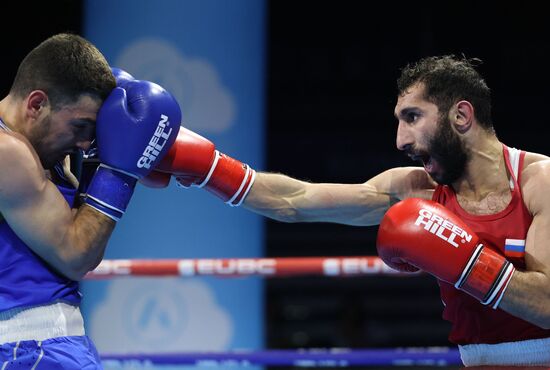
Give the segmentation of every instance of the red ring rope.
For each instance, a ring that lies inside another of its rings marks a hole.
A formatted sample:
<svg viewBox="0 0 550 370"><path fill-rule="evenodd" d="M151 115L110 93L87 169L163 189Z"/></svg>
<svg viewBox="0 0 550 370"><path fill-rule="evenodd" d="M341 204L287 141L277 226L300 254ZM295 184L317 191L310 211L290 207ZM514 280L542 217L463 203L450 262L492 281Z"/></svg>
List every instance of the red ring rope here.
<svg viewBox="0 0 550 370"><path fill-rule="evenodd" d="M122 276L255 276L277 277L315 275L339 277L346 276L385 275L411 275L411 273L404 273L391 269L379 257L365 256L355 257L320 257L276 258L235 258L213 259L135 259L103 260L97 268L86 275L86 279L95 279L110 278Z"/></svg>

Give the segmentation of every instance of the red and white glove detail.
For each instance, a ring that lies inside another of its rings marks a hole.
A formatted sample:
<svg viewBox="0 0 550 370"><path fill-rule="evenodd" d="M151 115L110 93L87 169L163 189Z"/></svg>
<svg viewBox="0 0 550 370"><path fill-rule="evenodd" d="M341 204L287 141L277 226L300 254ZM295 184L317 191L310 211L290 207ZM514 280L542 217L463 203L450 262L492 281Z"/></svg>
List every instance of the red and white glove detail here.
<svg viewBox="0 0 550 370"><path fill-rule="evenodd" d="M432 201L414 198L410 198L397 203L387 211L380 224L377 239L377 247L380 258L391 267L403 271L423 270L446 282L450 283L481 301L481 303L496 309L515 270L514 266L501 255L481 243L478 236L457 216L438 203Z"/></svg>
<svg viewBox="0 0 550 370"><path fill-rule="evenodd" d="M467 292L480 300L482 304L491 306L496 309L502 297L515 270L514 266L501 255L479 243L467 265L464 269L461 278L455 283L455 287Z"/></svg>
<svg viewBox="0 0 550 370"><path fill-rule="evenodd" d="M204 188L218 197L231 206L238 206L242 204L255 180L256 172L247 165L216 150L212 142L192 131L181 127L176 141L167 154L154 170L172 174L178 182L178 186L187 188L193 186Z"/></svg>
<svg viewBox="0 0 550 370"><path fill-rule="evenodd" d="M237 206L241 205L253 184L256 176L256 172L246 164L239 161L215 150L214 160L207 175L200 183L190 182L189 177L183 176L176 176L178 186L186 188L191 186L204 187L212 193L222 199L226 203L232 206Z"/></svg>

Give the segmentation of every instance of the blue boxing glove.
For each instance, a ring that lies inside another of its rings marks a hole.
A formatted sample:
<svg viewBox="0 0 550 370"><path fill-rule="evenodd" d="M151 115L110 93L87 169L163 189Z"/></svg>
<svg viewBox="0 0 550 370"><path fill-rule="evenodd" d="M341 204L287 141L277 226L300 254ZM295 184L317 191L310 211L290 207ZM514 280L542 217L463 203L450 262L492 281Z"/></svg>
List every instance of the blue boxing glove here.
<svg viewBox="0 0 550 370"><path fill-rule="evenodd" d="M139 180L139 182L149 187L158 188L162 188L168 186L171 178L170 174L153 171L147 176ZM128 82L136 80L131 74L124 70L120 68L115 67L111 67L112 74L115 78L118 87L125 87ZM93 167L93 162L89 160L84 161L89 169L92 165ZM83 167L83 173L84 171L84 165Z"/></svg>
<svg viewBox="0 0 550 370"><path fill-rule="evenodd" d="M181 120L181 110L173 96L160 86L148 81L130 80L125 82L124 87L116 87L103 104L98 114L96 128L96 138L100 164L87 189L86 203L114 220L119 220L124 213L138 179L148 175L171 147L177 137Z"/></svg>
<svg viewBox="0 0 550 370"><path fill-rule="evenodd" d="M92 143L90 148L83 153L80 169L78 194L80 204L84 203L87 193L88 187L96 171L100 164L96 141L95 139ZM131 74L124 70L116 67L111 67L112 73L116 80L116 87L124 87L127 82L135 80L135 79Z"/></svg>
<svg viewBox="0 0 550 370"><path fill-rule="evenodd" d="M116 80L116 83L117 87L125 87L126 83L131 82L129 81L134 81L135 79L131 74L124 70L116 67L111 67L112 74L113 74Z"/></svg>

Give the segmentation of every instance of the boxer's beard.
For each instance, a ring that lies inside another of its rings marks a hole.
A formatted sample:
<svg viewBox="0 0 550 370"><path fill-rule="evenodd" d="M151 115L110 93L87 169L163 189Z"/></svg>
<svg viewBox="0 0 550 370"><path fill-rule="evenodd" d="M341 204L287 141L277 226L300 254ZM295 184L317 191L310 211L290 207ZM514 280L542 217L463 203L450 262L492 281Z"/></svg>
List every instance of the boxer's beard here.
<svg viewBox="0 0 550 370"><path fill-rule="evenodd" d="M437 161L441 168L440 172L431 177L439 184L444 185L450 185L463 176L466 170L467 163L469 160L469 155L464 144L457 133L451 127L451 123L446 114L439 122L435 134L431 139L428 146L430 155Z"/></svg>

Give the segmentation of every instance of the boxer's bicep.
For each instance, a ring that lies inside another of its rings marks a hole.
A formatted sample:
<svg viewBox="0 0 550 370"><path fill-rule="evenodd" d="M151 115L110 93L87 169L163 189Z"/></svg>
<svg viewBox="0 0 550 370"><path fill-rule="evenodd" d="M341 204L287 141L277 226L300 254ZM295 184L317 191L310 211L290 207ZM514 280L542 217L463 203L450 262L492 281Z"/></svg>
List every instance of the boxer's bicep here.
<svg viewBox="0 0 550 370"><path fill-rule="evenodd" d="M533 220L529 228L526 240L525 249L525 260L527 269L534 271L545 271L550 279L550 197L548 197L546 189L550 189L550 161L542 161L532 164L524 173L524 181L522 181L522 190L524 197L525 204L533 216Z"/></svg>
<svg viewBox="0 0 550 370"><path fill-rule="evenodd" d="M45 258L52 253L55 245L59 245L59 240L63 237L66 227L71 223L72 215L70 208L55 185L45 177L44 171L34 152L30 150L27 144L13 137L5 135L0 138L0 157L3 159L0 164L0 211L5 220L17 235L21 239L34 251Z"/></svg>

